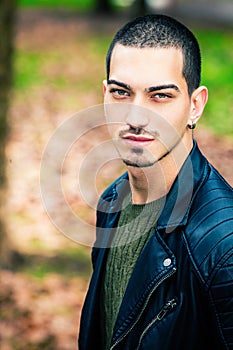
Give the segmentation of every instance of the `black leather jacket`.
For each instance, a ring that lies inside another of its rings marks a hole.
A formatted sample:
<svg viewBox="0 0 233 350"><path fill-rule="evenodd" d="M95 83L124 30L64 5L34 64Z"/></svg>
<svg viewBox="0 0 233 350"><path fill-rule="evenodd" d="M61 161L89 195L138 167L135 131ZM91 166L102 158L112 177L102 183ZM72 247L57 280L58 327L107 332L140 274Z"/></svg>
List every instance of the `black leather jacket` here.
<svg viewBox="0 0 233 350"><path fill-rule="evenodd" d="M111 349L122 350L194 350L233 349L233 193L232 189L208 162L198 149L196 143L192 151L182 168L180 173L166 198L166 202L159 218L156 230L147 243L138 260L128 285L117 319L111 344ZM101 284L108 248L98 248L107 244L119 217L121 199L128 189L127 173L126 173L105 191L99 204L97 216L97 241L92 253L94 270L82 313L79 341L79 350L103 350L101 343L101 329L100 306L103 301L101 297Z"/></svg>

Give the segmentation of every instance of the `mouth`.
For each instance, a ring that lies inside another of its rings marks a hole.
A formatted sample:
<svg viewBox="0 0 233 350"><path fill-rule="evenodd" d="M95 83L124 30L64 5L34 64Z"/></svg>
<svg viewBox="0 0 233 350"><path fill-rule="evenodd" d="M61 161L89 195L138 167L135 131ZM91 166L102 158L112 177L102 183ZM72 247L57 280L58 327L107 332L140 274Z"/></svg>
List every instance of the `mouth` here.
<svg viewBox="0 0 233 350"><path fill-rule="evenodd" d="M127 135L122 136L123 141L130 145L134 147L137 146L144 147L150 145L154 140L154 138L150 136L143 135L139 135L125 134Z"/></svg>

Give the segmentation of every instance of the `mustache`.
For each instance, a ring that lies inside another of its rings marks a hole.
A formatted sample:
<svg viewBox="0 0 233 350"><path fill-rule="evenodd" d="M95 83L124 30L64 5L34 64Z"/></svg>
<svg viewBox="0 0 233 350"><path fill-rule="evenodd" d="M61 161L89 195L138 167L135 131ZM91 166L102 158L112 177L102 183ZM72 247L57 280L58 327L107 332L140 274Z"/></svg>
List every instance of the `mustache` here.
<svg viewBox="0 0 233 350"><path fill-rule="evenodd" d="M128 134L140 136L145 136L156 138L160 137L160 135L158 131L150 130L145 129L141 127L134 128L131 126L128 128L120 131L119 134L120 137L124 137L128 135Z"/></svg>

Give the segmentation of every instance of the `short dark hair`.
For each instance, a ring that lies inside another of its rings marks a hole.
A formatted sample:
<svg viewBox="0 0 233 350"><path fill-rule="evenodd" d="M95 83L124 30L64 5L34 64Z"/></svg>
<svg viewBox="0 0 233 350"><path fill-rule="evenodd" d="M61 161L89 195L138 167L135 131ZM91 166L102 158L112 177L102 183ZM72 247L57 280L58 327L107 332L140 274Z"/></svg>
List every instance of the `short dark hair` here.
<svg viewBox="0 0 233 350"><path fill-rule="evenodd" d="M183 75L187 83L188 92L191 97L192 92L200 85L201 67L201 58L199 45L193 33L184 25L173 18L165 15L157 14L152 14L139 17L125 24L116 34L112 41L106 56L106 69L107 77L109 79L111 58L113 49L117 43L118 43L124 46L140 48L168 48L173 47L181 50L183 55Z"/></svg>

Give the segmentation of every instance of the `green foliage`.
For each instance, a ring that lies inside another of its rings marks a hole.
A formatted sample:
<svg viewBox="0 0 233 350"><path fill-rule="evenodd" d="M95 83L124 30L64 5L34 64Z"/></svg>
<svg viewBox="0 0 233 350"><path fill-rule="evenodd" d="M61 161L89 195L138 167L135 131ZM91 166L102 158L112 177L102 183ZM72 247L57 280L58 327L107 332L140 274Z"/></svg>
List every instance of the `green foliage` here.
<svg viewBox="0 0 233 350"><path fill-rule="evenodd" d="M69 9L69 8L73 9L84 10L89 10L93 8L95 4L95 0L19 0L18 2L20 7L25 7L30 8L34 7L41 8L65 8Z"/></svg>
<svg viewBox="0 0 233 350"><path fill-rule="evenodd" d="M14 71L13 88L18 91L22 92L26 90L40 88L46 84L53 83L53 79L50 79L47 75L45 69L47 65L53 65L61 60L63 56L61 56L55 52L48 52L40 50L30 51L21 50L15 49L14 66ZM63 85L62 77L54 77L54 83L58 85Z"/></svg>
<svg viewBox="0 0 233 350"><path fill-rule="evenodd" d="M40 70L43 61L42 56L37 52L23 52L17 51L15 58L15 73L14 80L13 84L15 89L20 90L24 90L34 86L40 85L44 83L44 80Z"/></svg>
<svg viewBox="0 0 233 350"><path fill-rule="evenodd" d="M37 256L33 255L29 255L25 256L25 260L23 265L21 265L19 271L31 276L41 279L52 273L60 274L64 277L71 277L80 276L84 278L89 278L91 271L90 250L84 247L78 247L72 248L68 248L56 253L57 254L53 256L39 255Z"/></svg>
<svg viewBox="0 0 233 350"><path fill-rule="evenodd" d="M209 100L204 113L201 122L206 125L211 127L217 133L233 136L233 118L232 95L233 84L232 80L233 74L233 67L232 63L233 59L233 52L232 41L233 37L232 33L224 31L213 31L203 30L197 32L197 36L200 42L203 60L203 71L202 84L207 86L209 90Z"/></svg>

